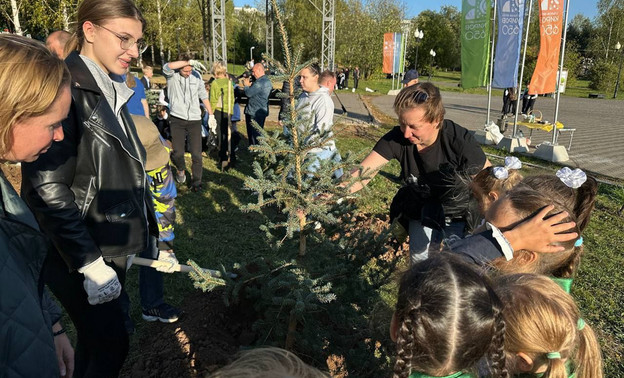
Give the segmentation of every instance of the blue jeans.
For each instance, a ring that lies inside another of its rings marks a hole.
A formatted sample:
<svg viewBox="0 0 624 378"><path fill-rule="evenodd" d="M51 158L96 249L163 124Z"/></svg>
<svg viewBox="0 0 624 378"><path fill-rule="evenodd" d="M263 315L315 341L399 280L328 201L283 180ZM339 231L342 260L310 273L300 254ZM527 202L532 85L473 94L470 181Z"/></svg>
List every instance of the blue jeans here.
<svg viewBox="0 0 624 378"><path fill-rule="evenodd" d="M258 144L258 137L260 136L260 132L253 126L252 121L256 121L261 128L265 128L264 127L266 116L262 116L258 115L254 116L247 114L245 116L246 126L248 137L249 146Z"/></svg>
<svg viewBox="0 0 624 378"><path fill-rule="evenodd" d="M147 310L157 307L163 303L164 303L164 286L162 273L153 268L140 266L139 275L139 285L140 299L142 308ZM146 250L139 254L140 257L157 260L159 251L157 247L157 242L155 237L149 236L150 241Z"/></svg>
<svg viewBox="0 0 624 378"><path fill-rule="evenodd" d="M428 257L429 248L433 245L434 248L438 248L442 240L454 234L463 239L466 222L462 220L455 220L446 223L444 229L441 231L435 230L425 226L418 220L409 220L409 246L411 263L413 264L427 259Z"/></svg>

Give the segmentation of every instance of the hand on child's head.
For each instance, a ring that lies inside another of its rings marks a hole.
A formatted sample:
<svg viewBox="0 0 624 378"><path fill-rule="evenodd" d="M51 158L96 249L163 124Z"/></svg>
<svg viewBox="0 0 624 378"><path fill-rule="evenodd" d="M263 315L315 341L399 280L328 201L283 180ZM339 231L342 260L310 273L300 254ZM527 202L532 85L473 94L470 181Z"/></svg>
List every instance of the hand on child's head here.
<svg viewBox="0 0 624 378"><path fill-rule="evenodd" d="M567 222L561 223L570 215L565 211L547 217L548 213L554 209L554 205L548 205L535 215L514 226L510 233L514 236L510 241L515 250L526 250L544 253L552 253L564 251L565 247L558 244L578 238L578 233L569 231L575 226L575 222Z"/></svg>

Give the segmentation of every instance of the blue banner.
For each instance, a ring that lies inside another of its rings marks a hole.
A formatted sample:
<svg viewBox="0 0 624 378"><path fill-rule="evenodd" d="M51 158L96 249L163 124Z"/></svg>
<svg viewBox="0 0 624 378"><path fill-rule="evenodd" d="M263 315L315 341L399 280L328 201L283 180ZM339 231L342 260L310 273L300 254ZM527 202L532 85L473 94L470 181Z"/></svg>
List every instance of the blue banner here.
<svg viewBox="0 0 624 378"><path fill-rule="evenodd" d="M393 37L394 41L393 62L394 60L393 71L395 73L403 73L403 56L404 48L402 38L402 33L394 33Z"/></svg>
<svg viewBox="0 0 624 378"><path fill-rule="evenodd" d="M518 72L520 57L524 16L525 0L502 0L498 2L497 12L498 18L498 40L496 45L494 67L494 73L492 83L492 87L497 88L515 88L518 84Z"/></svg>

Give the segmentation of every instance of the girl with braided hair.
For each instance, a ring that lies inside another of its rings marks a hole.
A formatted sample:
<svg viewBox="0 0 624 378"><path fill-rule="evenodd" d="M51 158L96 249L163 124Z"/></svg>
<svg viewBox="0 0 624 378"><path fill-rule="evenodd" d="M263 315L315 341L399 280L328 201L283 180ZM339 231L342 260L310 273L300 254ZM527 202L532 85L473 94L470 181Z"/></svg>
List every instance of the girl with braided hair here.
<svg viewBox="0 0 624 378"><path fill-rule="evenodd" d="M583 378L603 378L602 361L598 342L592 329L580 316L579 310L572 297L561 289L556 283L544 276L529 274L517 274L498 277L494 282L494 288L504 305L503 313L505 324L505 350L507 366L511 373L520 377L566 378L570 377Z"/></svg>
<svg viewBox="0 0 624 378"><path fill-rule="evenodd" d="M473 195L478 202L482 217L494 202L503 197L509 191L521 181L523 177L519 171L522 166L521 162L517 157L509 156L505 158L505 164L501 166L490 166L483 169L471 180L470 185Z"/></svg>
<svg viewBox="0 0 624 378"><path fill-rule="evenodd" d="M413 265L401 278L396 308L391 323L391 337L397 346L397 357L394 369L394 378L407 378L444 377L463 378L474 377L478 361L485 357L490 361L490 372L492 377L507 377L503 349L505 324L503 319L501 303L491 287L487 278L480 275L475 269L461 261L457 256L440 254Z"/></svg>

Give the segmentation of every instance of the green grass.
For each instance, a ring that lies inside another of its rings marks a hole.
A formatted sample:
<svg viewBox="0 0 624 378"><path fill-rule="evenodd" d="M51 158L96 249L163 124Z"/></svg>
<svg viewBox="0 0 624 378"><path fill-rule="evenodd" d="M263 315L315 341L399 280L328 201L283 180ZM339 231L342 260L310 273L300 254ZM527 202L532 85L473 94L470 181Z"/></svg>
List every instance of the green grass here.
<svg viewBox="0 0 624 378"><path fill-rule="evenodd" d="M271 248L258 228L264 220L260 214L240 212L239 205L252 200L251 194L243 189L244 178L251 175L250 164L253 156L242 147L237 168L223 173L218 169L213 159L204 159L204 179L206 191L200 194L181 188L177 202L178 216L176 231L175 250L180 260L193 259L201 266L216 269L222 265L252 260L255 256L280 253ZM584 235L586 254L572 292L589 324L595 329L599 337L605 359L605 377L624 377L624 326L622 320L624 316L624 272L621 268L624 264L624 219L616 212L624 203L624 188L601 184L596 208L591 222ZM356 201L359 210L368 217L384 217L398 186L397 178L400 169L397 163L390 163L372 181ZM389 126L339 128L337 135L337 144L341 152L351 151L364 155L368 153L378 138L389 130ZM381 301L367 310L366 317L374 328L380 330L387 325L396 294L395 282L389 279L386 284L379 287L376 297ZM194 290L189 279L179 275L165 275L166 301L178 306L184 297ZM137 289L137 268L132 268L127 280L134 307L132 313L135 319L140 319ZM136 342L147 329L143 322L137 322L137 334L134 338L129 362L141 358ZM360 273L365 276L376 271L377 267L373 260ZM541 169L527 168L526 174L542 173ZM502 153L488 147L487 151L498 155ZM548 165L547 170L555 169Z"/></svg>

